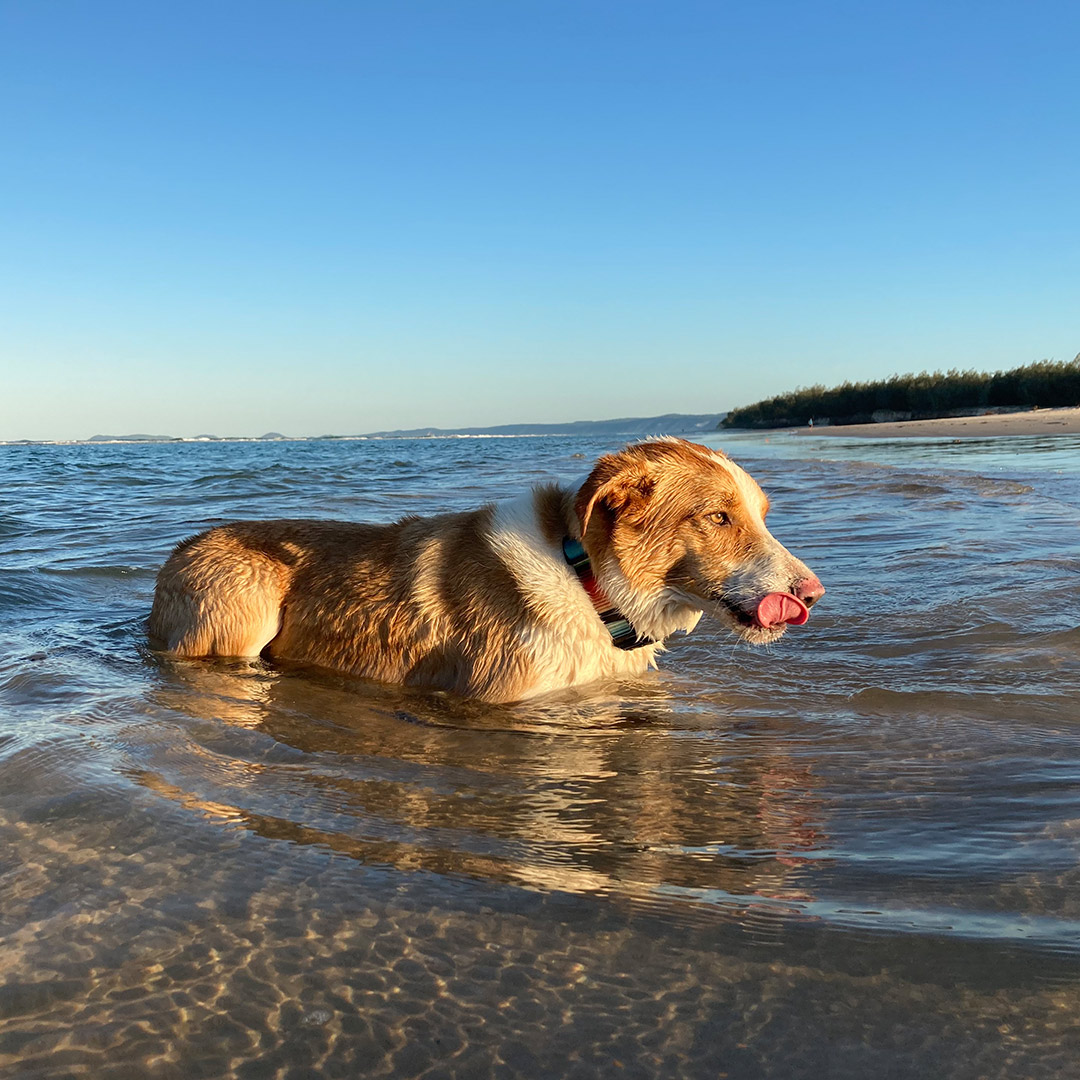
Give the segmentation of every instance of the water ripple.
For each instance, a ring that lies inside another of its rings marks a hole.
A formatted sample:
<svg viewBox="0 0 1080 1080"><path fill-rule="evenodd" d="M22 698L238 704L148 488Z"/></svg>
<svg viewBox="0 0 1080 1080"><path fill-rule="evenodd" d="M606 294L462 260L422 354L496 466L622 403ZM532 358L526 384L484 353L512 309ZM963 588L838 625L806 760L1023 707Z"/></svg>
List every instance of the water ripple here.
<svg viewBox="0 0 1080 1080"><path fill-rule="evenodd" d="M741 647L707 620L691 638L673 640L659 675L497 708L264 663L179 662L151 654L142 635L157 567L175 542L217 522L251 516L333 516L374 520L467 507L544 479L575 475L610 444L597 440L0 447L0 470L20 510L0 521L0 915L7 982L0 996L0 1070L13 1061L44 1076L64 1052L64 1069L104 1073L100 1047L125 1046L135 1061L161 1060L186 1038L205 1055L298 1054L297 1045L365 1046L387 1075L419 1075L425 1030L437 1031L464 1074L468 1044L483 1027L507 1048L544 1018L561 1017L519 1063L521 1075L562 1074L554 1047L565 1027L581 1063L593 1045L608 1047L592 1074L658 1046L649 1075L767 1075L746 1048L768 1042L775 1075L828 1075L804 1039L807 1009L823 1031L850 1017L852 1045L892 1045L898 1017L939 1017L948 1030L911 1057L912 1075L1010 1075L977 1054L1005 1047L1002 1025L1026 1023L1011 1075L1066 1075L1059 1048L1078 1006L1074 965L1080 939L1080 834L1074 794L1080 772L1079 451L1037 450L819 447L736 437L732 445L773 496L773 531L813 565L830 590L809 624L766 651ZM709 1030L718 1053L683 1037Z"/></svg>

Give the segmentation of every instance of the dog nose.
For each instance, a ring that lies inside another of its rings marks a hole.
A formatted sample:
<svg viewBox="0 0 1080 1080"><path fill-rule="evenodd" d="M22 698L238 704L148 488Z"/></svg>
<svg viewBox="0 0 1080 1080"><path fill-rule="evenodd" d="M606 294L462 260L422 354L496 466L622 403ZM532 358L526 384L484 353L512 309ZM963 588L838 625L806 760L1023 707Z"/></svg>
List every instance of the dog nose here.
<svg viewBox="0 0 1080 1080"><path fill-rule="evenodd" d="M793 594L809 607L816 603L825 593L825 588L815 574L796 583L793 589Z"/></svg>

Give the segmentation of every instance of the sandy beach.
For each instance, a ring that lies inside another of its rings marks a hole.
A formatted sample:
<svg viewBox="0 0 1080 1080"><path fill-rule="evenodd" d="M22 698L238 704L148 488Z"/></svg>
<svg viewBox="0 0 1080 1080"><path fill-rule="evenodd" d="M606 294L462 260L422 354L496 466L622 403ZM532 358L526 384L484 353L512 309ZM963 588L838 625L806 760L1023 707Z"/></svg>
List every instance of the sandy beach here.
<svg viewBox="0 0 1080 1080"><path fill-rule="evenodd" d="M904 437L933 437L954 438L1017 435L1033 436L1063 434L1080 434L1080 408L1069 407L977 416L836 426L819 426L795 429L795 434L853 437L891 438Z"/></svg>

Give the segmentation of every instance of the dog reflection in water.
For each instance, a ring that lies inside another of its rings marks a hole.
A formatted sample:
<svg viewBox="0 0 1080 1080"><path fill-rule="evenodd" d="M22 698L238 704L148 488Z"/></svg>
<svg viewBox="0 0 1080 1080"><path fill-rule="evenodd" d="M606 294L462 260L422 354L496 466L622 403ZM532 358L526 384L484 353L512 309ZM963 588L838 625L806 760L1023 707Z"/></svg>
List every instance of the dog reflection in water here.
<svg viewBox="0 0 1080 1080"><path fill-rule="evenodd" d="M307 671L281 670L261 662L162 660L153 703L179 719L187 737L207 753L178 753L166 739L132 779L216 823L297 844L317 846L363 862L582 895L600 894L651 904L671 901L713 903L726 894L734 914L762 898L796 905L812 897L814 877L825 864L816 853L828 845L825 809L803 744L790 738L795 722L761 716L736 727L723 698L715 699L715 731L670 730L681 705L654 679L622 680L513 705L494 705Z"/></svg>
<svg viewBox="0 0 1080 1080"><path fill-rule="evenodd" d="M290 661L406 686L449 691L488 702L511 702L598 680L638 675L654 665L665 638L692 630L704 612L750 643L769 643L808 618L808 610L825 592L818 578L771 535L764 524L769 502L755 480L723 454L677 438L642 442L601 458L581 486L540 485L517 499L469 511L380 525L298 520L235 523L213 529L178 545L159 574L148 630L154 643L181 657L258 657Z"/></svg>

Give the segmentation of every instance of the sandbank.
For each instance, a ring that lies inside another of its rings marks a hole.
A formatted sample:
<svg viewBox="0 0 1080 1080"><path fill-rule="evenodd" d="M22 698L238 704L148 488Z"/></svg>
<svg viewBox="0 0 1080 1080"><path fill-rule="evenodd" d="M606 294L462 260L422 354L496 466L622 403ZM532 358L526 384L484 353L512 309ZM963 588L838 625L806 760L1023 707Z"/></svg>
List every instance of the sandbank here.
<svg viewBox="0 0 1080 1080"><path fill-rule="evenodd" d="M1080 407L1069 407L939 419L886 422L856 425L806 427L788 430L800 435L887 438L910 437L958 438L973 437L992 437L1012 435L1037 436L1061 434L1080 434Z"/></svg>

